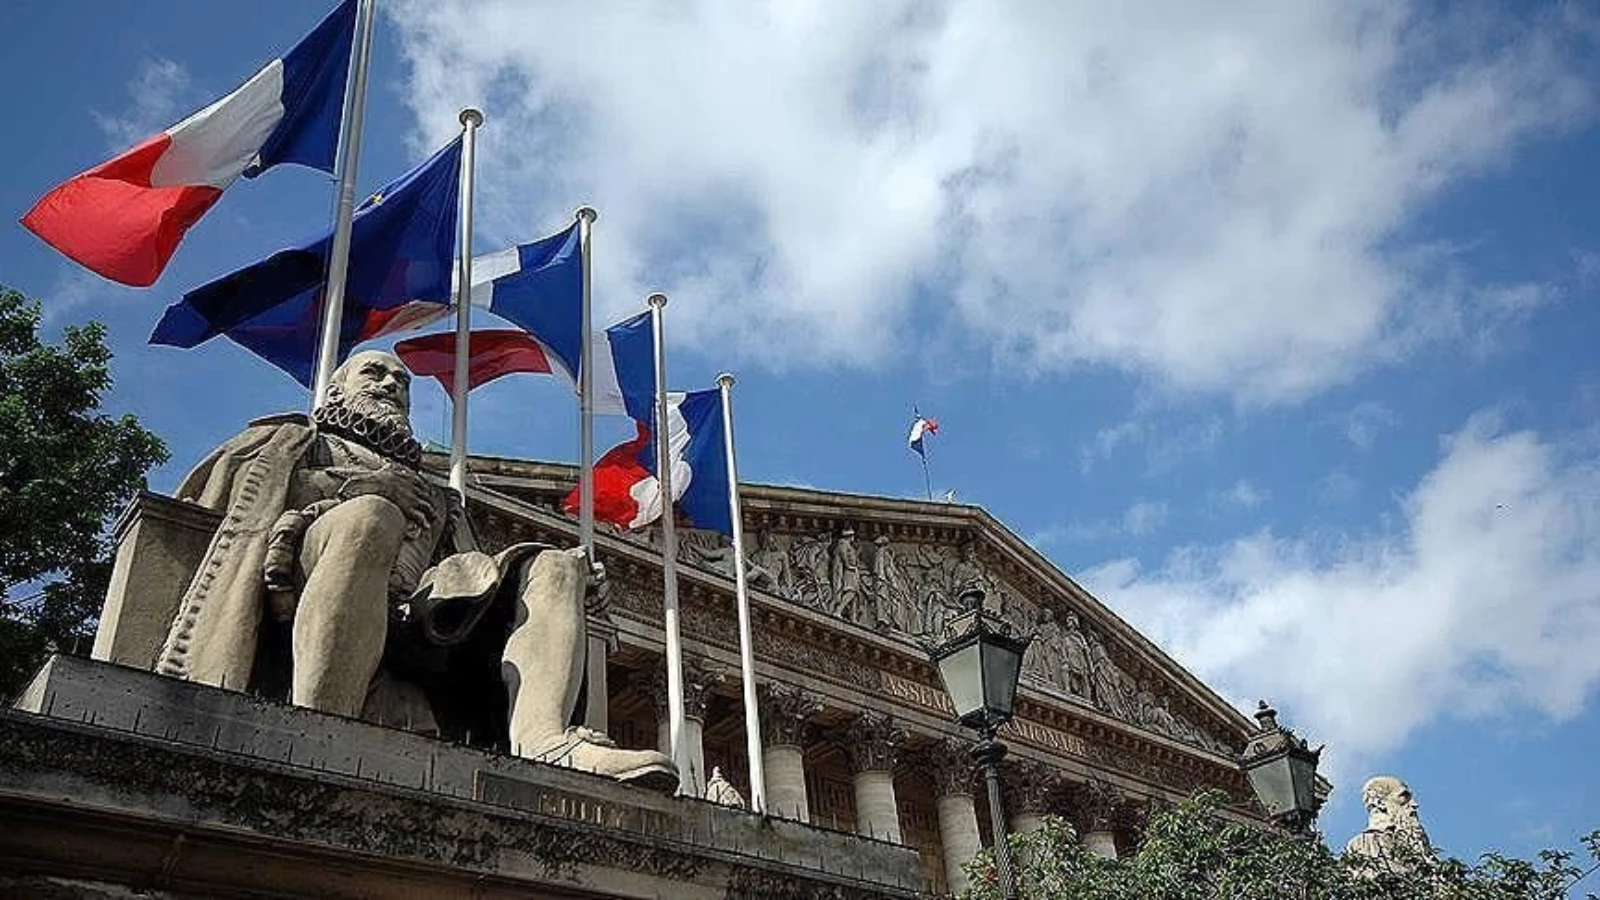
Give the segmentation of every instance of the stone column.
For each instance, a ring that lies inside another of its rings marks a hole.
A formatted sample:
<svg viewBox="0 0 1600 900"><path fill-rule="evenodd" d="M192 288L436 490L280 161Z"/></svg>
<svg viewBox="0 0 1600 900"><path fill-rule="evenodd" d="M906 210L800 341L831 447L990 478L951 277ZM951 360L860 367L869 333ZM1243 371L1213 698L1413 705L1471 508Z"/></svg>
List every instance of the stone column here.
<svg viewBox="0 0 1600 900"><path fill-rule="evenodd" d="M617 627L607 612L603 609L596 612L592 610L587 619L587 650L585 666L585 705L583 719L585 726L606 733L609 729L609 690L607 668L607 657L617 646Z"/></svg>
<svg viewBox="0 0 1600 900"><path fill-rule="evenodd" d="M760 720L762 733L764 773L766 779L768 810L774 816L806 822L810 822L803 756L803 738L807 719L821 710L822 704L818 699L796 687L776 682L758 683Z"/></svg>
<svg viewBox="0 0 1600 900"><path fill-rule="evenodd" d="M1092 854L1109 859L1116 859L1118 855L1115 837L1115 829L1119 809L1126 799L1119 790L1104 782L1092 781L1077 787L1072 794L1082 843Z"/></svg>
<svg viewBox="0 0 1600 900"><path fill-rule="evenodd" d="M703 737L707 706L715 685L725 679L726 674L722 667L697 660L686 659L683 670L684 712L683 734L691 767L690 780L695 797L704 797L708 774L705 767ZM670 726L667 708L667 680L664 662L662 667L652 672L646 683L654 704L658 726L658 750L671 755Z"/></svg>
<svg viewBox="0 0 1600 900"><path fill-rule="evenodd" d="M927 750L925 761L933 780L936 798L936 809L948 889L951 894L958 894L969 888L969 881L961 870L962 865L976 857L983 846L974 804L973 785L975 770L968 743L946 740Z"/></svg>
<svg viewBox="0 0 1600 900"><path fill-rule="evenodd" d="M857 833L897 843L903 841L893 780L893 769L901 746L907 737L906 732L895 724L890 715L864 712L851 722L842 735L843 745L852 767Z"/></svg>
<svg viewBox="0 0 1600 900"><path fill-rule="evenodd" d="M1032 760L1011 757L1002 764L1002 780L1003 800L1009 819L1009 828L1012 833L1021 833L1038 829L1064 784L1061 778L1048 767Z"/></svg>

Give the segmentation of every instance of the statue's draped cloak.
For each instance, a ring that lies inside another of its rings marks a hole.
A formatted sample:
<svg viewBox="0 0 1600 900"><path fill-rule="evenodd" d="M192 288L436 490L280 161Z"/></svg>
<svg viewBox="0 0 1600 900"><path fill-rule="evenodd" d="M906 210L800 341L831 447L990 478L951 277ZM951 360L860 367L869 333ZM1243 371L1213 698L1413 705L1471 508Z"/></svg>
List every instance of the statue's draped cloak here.
<svg viewBox="0 0 1600 900"><path fill-rule="evenodd" d="M260 419L218 448L191 471L177 490L178 497L223 514L222 520L182 598L155 667L160 673L212 685L245 687L251 680L258 648L265 598L264 565L271 529L286 508L296 468L304 463L317 434L305 415L287 414ZM411 619L426 644L448 646L464 641L499 591L505 573L519 571L519 563L547 547L539 544L516 544L492 557L473 549L448 555L423 574L416 592L410 600ZM471 545L470 533L464 528L445 531L446 542Z"/></svg>

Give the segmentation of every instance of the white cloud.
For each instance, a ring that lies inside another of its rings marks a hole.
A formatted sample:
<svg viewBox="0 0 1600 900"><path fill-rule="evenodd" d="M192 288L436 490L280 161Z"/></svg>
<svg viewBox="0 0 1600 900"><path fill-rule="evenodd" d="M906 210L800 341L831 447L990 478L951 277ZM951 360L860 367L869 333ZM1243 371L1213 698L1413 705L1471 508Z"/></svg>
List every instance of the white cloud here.
<svg viewBox="0 0 1600 900"><path fill-rule="evenodd" d="M1165 526L1170 516L1170 505L1163 501L1140 500L1130 505L1120 516L1088 522L1078 522L1043 529L1029 536L1029 543L1038 548L1065 543L1104 540L1122 537L1143 537L1154 533Z"/></svg>
<svg viewBox="0 0 1600 900"><path fill-rule="evenodd" d="M1345 763L1400 745L1416 728L1445 717L1478 718L1532 712L1560 720L1579 713L1600 677L1600 529L1600 468L1594 447L1550 442L1531 432L1501 433L1489 417L1479 416L1446 442L1440 462L1405 499L1395 527L1385 532L1292 539L1261 531L1218 546L1181 549L1157 570L1144 571L1136 560L1118 559L1089 571L1083 579L1100 596L1198 673L1242 701L1269 695L1304 734L1330 741Z"/></svg>
<svg viewBox="0 0 1600 900"><path fill-rule="evenodd" d="M127 88L131 104L117 113L92 112L96 123L106 136L108 148L115 151L124 150L177 123L197 105L193 83L185 68L174 61L162 58L151 58L142 61Z"/></svg>
<svg viewBox="0 0 1600 900"><path fill-rule="evenodd" d="M1241 510L1255 510L1270 499L1271 493L1267 489L1256 484L1250 480L1241 478L1227 489L1211 492L1210 499L1213 506Z"/></svg>
<svg viewBox="0 0 1600 900"><path fill-rule="evenodd" d="M1357 448L1364 451L1370 449L1381 431L1399 421L1396 413L1387 405L1374 401L1365 401L1353 408L1348 415L1345 424L1345 436Z"/></svg>
<svg viewBox="0 0 1600 900"><path fill-rule="evenodd" d="M413 68L406 93L430 144L448 139L463 104L484 104L482 171L484 223L508 240L556 227L580 201L597 204L597 294L606 313L619 313L656 286L674 293L673 338L774 365L881 365L960 333L1008 367L1044 374L1083 365L1116 366L1178 390L1219 391L1250 400L1293 400L1397 357L1421 340L1459 340L1455 323L1478 331L1528 308L1534 287L1452 284L1450 258L1408 246L1404 228L1427 203L1530 142L1587 117L1591 91L1578 65L1576 5L1511 21L1424 4L1364 2L1133 5L1000 2L545 4L534 10L515 0L405 0L390 7ZM908 342L911 327L940 334Z"/></svg>

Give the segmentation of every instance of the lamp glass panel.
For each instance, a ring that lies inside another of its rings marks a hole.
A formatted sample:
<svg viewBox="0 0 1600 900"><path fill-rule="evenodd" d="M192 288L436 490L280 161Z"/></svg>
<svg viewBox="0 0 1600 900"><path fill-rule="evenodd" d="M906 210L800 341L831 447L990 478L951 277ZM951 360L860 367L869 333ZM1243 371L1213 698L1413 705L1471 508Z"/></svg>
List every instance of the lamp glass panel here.
<svg viewBox="0 0 1600 900"><path fill-rule="evenodd" d="M986 707L1000 719L1010 718L1014 709L1014 700L1020 673L1021 655L1011 648L990 642L984 649L984 686Z"/></svg>
<svg viewBox="0 0 1600 900"><path fill-rule="evenodd" d="M1295 791L1289 761L1286 756L1280 756L1248 770L1248 776L1255 794L1271 817L1280 815L1294 808Z"/></svg>
<svg viewBox="0 0 1600 900"><path fill-rule="evenodd" d="M981 644L973 642L956 650L938 661L939 670L947 692L950 696L958 718L965 718L983 707L983 672L981 666Z"/></svg>

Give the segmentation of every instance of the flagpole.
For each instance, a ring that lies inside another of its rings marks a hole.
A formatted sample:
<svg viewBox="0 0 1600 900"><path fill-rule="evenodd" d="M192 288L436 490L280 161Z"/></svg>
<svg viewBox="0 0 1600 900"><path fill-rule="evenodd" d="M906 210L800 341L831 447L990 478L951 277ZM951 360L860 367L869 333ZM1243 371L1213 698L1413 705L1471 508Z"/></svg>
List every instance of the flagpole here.
<svg viewBox="0 0 1600 900"><path fill-rule="evenodd" d="M728 472L730 513L735 571L737 609L739 626L740 656L747 752L749 767L750 810L763 815L766 809L765 781L754 665L752 631L745 556L743 545L742 510L740 501L731 409L731 390L736 378L730 373L722 373L716 378L721 394L726 457Z"/></svg>
<svg viewBox="0 0 1600 900"><path fill-rule="evenodd" d="M464 500L466 491L467 453L467 414L469 390L471 297L475 136L477 128L483 124L483 114L477 108L467 107L460 112L459 119L463 129L460 186L460 236L458 244L456 340L452 400L452 418L449 484Z"/></svg>
<svg viewBox="0 0 1600 900"><path fill-rule="evenodd" d="M657 477L662 505L664 624L667 676L669 740L670 755L679 772L679 794L696 794L694 777L684 738L684 696L676 562L676 545L671 467L672 459L664 347L663 310L668 298L659 292L648 297L651 312L656 389L654 425Z"/></svg>
<svg viewBox="0 0 1600 900"><path fill-rule="evenodd" d="M581 261L581 329L583 337L580 353L579 391L580 395L580 544L589 560L594 561L594 468L593 435L593 340L591 294L592 271L591 252L592 225L598 218L597 210L583 205L575 211L579 229Z"/></svg>
<svg viewBox="0 0 1600 900"><path fill-rule="evenodd" d="M925 487L928 501L932 501L931 481L926 456L926 442L919 455L925 479Z"/></svg>
<svg viewBox="0 0 1600 900"><path fill-rule="evenodd" d="M343 114L335 222L330 251L313 391L313 409L322 406L326 400L333 372L338 363L344 297L350 248L357 173L362 137L370 55L375 21L375 0L358 0L353 61L347 81Z"/></svg>

